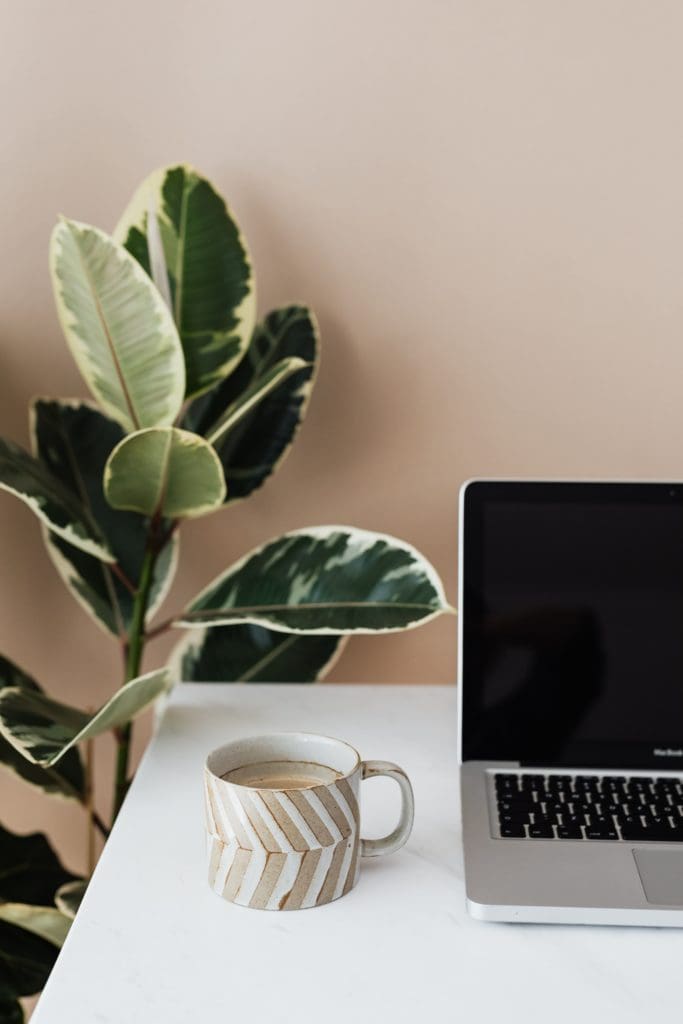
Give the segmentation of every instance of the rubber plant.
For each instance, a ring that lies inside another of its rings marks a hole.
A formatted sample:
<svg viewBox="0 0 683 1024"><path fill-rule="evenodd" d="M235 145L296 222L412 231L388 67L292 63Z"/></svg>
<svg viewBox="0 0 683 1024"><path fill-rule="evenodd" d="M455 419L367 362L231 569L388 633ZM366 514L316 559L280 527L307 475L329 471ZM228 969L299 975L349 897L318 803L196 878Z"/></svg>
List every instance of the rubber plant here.
<svg viewBox="0 0 683 1024"><path fill-rule="evenodd" d="M271 540L224 571L185 608L158 624L153 621L170 587L178 559L180 524L239 503L263 484L283 460L305 414L319 359L318 329L313 312L300 304L274 310L257 320L253 270L244 238L223 199L209 182L189 166L173 166L153 173L134 195L112 236L84 223L60 218L51 237L50 267L58 315L69 348L94 400L37 398L30 407L31 452L0 438L0 486L26 503L41 520L48 555L75 600L122 649L122 684L95 714L60 702L11 661L0 659L0 761L32 785L84 805L92 827L107 835L130 782L129 754L133 718L168 689L172 679L216 681L314 681L324 675L348 634L407 630L449 610L440 580L428 562L409 545L387 536L339 525L302 529ZM19 836L0 830L0 1008L8 1021L22 1019L18 997L40 989L85 885L64 870L43 835ZM110 823L103 822L92 808L92 778L83 763L82 747L104 732L114 732L118 757ZM183 634L167 666L141 673L146 644L172 626Z"/></svg>

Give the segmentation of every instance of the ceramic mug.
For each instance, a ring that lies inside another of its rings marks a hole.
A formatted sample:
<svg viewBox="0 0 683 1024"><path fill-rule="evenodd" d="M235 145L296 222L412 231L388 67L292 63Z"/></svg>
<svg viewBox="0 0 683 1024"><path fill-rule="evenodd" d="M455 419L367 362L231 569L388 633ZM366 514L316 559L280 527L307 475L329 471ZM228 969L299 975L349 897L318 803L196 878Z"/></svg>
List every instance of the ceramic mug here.
<svg viewBox="0 0 683 1024"><path fill-rule="evenodd" d="M215 892L236 904L260 909L291 910L323 905L348 893L357 881L361 857L378 856L396 851L407 841L413 825L414 803L411 785L406 773L392 762L362 761L357 751L347 743L325 736L294 732L243 738L210 752L203 771L210 884ZM402 798L401 816L395 830L382 839L360 839L359 791L361 779L387 775L399 784Z"/></svg>

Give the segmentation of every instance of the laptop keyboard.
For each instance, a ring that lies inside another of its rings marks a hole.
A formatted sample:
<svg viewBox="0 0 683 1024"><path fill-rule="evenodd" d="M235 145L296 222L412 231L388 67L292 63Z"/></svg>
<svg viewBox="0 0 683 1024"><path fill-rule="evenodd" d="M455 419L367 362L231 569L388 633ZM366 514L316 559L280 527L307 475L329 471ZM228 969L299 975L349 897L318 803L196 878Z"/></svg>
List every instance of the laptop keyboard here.
<svg viewBox="0 0 683 1024"><path fill-rule="evenodd" d="M494 776L500 833L501 838L530 839L605 840L683 842L683 778L659 777L499 773Z"/></svg>

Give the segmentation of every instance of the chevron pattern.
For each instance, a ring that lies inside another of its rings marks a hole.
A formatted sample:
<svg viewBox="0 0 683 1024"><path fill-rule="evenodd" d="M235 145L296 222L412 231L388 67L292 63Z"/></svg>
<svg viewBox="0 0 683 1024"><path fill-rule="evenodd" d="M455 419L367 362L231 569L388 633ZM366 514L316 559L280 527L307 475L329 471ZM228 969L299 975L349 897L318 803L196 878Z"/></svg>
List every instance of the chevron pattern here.
<svg viewBox="0 0 683 1024"><path fill-rule="evenodd" d="M359 815L358 798L360 771L329 785L290 791L259 790L233 785L205 770L205 802L210 886L221 896L240 905L269 910L291 910L323 905L347 893L356 882L359 866Z"/></svg>

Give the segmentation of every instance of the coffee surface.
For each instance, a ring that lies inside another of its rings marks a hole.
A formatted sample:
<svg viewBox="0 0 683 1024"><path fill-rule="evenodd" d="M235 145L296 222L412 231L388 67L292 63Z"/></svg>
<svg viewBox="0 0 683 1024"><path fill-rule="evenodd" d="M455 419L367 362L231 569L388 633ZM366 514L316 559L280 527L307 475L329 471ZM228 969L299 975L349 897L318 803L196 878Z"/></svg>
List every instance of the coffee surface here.
<svg viewBox="0 0 683 1024"><path fill-rule="evenodd" d="M342 773L330 767L313 762L290 760L280 761L262 762L233 769L225 773L222 777L227 782L252 788L280 790L305 789L323 785L329 785L342 777Z"/></svg>

